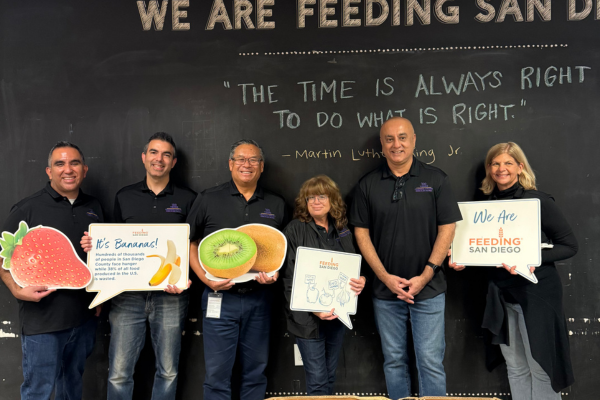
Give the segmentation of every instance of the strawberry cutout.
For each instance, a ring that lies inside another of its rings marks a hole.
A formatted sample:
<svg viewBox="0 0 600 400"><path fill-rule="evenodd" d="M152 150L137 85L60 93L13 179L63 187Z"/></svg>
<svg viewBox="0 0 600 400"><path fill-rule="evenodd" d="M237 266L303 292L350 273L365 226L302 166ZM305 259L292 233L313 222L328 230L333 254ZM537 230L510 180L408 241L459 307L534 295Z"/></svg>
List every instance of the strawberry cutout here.
<svg viewBox="0 0 600 400"><path fill-rule="evenodd" d="M32 286L46 286L50 288L61 288L78 289L86 287L90 282L92 278L91 272L77 255L69 239L61 232L53 228L41 226L29 229L26 222L21 221L18 231L14 235L8 232L3 232L0 241L1 250L0 255L4 260L3 268L10 271L15 282L21 287Z"/></svg>

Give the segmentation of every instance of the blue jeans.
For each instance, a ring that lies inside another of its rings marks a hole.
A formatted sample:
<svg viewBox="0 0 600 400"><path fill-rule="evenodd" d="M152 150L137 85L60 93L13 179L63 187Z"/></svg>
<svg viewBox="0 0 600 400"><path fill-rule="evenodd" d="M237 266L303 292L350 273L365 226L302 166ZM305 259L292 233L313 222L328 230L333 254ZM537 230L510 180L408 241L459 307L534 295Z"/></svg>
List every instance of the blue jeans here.
<svg viewBox="0 0 600 400"><path fill-rule="evenodd" d="M407 342L407 322L410 317L418 373L419 389L419 396L446 396L446 378L443 363L445 348L444 326L445 298L445 292L433 298L409 304L400 300L389 300L373 299L376 325L381 337L384 360L384 370L389 397L395 399L409 397L411 385L409 372Z"/></svg>
<svg viewBox="0 0 600 400"><path fill-rule="evenodd" d="M87 357L91 354L95 343L97 318L93 317L81 326L61 331L34 335L21 335L23 357L22 362L24 380L20 390L22 400L45 400L50 399L52 393L55 392L55 400L76 400L82 398L82 377Z"/></svg>
<svg viewBox="0 0 600 400"><path fill-rule="evenodd" d="M109 316L111 328L111 337L109 349L109 365L108 396L109 400L131 399L134 387L133 377L135 366L145 343L146 331L146 320L149 324L152 343L156 360L156 370L152 393L152 399L175 399L176 392L179 357L181 346L181 340L189 299L189 294L186 290L180 295L174 295L158 291L147 292L125 292L112 299L112 304Z"/></svg>
<svg viewBox="0 0 600 400"><path fill-rule="evenodd" d="M307 395L332 395L339 355L343 344L343 340L346 329L344 325L338 320L320 321L319 326L319 338L315 339L305 339L296 337L296 341L303 361L305 371L307 391Z"/></svg>
<svg viewBox="0 0 600 400"><path fill-rule="evenodd" d="M213 291L206 287L202 298L204 351L206 375L204 385L204 400L231 400L231 376L238 349L240 353L239 358L241 365L241 376L240 398L244 400L264 400L266 391L267 380L265 370L268 361L271 306L271 294L268 289L242 294L226 291L221 292L223 296L220 319L206 318L208 293Z"/></svg>
<svg viewBox="0 0 600 400"><path fill-rule="evenodd" d="M513 400L535 400L539 399L550 400L561 400L561 395L552 389L550 378L542 368L534 359L531 352L528 336L522 309L520 305L507 303L508 332L511 346L500 345L502 353L506 361L508 377Z"/></svg>

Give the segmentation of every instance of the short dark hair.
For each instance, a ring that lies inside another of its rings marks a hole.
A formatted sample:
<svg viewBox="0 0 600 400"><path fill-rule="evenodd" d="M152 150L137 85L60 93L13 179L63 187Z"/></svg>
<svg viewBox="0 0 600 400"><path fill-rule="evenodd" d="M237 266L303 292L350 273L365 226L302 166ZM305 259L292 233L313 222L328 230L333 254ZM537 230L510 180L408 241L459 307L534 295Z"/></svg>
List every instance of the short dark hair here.
<svg viewBox="0 0 600 400"><path fill-rule="evenodd" d="M52 154L56 149L61 148L68 147L76 149L79 153L82 159L82 161L83 165L87 165L85 163L85 158L83 153L80 148L76 145L70 142L66 141L58 141L51 149L48 156L48 167L51 167Z"/></svg>
<svg viewBox="0 0 600 400"><path fill-rule="evenodd" d="M256 146L259 150L263 163L265 159L263 150L261 146L255 140L249 139L241 139L232 144L230 151L229 159L233 159L233 156L235 152L235 149L241 145L243 145L247 144Z"/></svg>
<svg viewBox="0 0 600 400"><path fill-rule="evenodd" d="M168 143L171 144L174 150L173 158L177 158L177 147L174 140L171 135L165 132L157 132L150 137L147 142L144 146L143 149L143 153L147 153L148 147L149 147L149 143L154 140L160 140Z"/></svg>

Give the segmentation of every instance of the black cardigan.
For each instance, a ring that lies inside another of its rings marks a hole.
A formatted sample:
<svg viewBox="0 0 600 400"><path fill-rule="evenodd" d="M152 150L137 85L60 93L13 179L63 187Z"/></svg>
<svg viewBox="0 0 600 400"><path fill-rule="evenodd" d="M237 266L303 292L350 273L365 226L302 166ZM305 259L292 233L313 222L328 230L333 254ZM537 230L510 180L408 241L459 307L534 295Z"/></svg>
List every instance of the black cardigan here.
<svg viewBox="0 0 600 400"><path fill-rule="evenodd" d="M320 319L311 312L291 311L290 307L292 288L296 258L296 250L300 246L322 249L328 248L322 240L314 221L305 223L296 219L291 221L283 231L287 239L288 243L286 262L282 275L286 300L286 307L287 327L290 332L298 337L308 339L315 339L319 337L319 325ZM337 230L337 236L344 251L350 253L355 253L355 249L352 241L352 234L345 226L342 230Z"/></svg>
<svg viewBox="0 0 600 400"><path fill-rule="evenodd" d="M517 183L512 187L503 191L496 190L490 197L494 200L538 198L541 203L541 220L542 242L552 243L554 248L542 250L542 264L534 271L539 282L535 284L519 276L510 275L505 269L494 270L489 285L485 313L482 327L489 331L488 344L508 344L507 325L505 315L505 302L519 303L522 307L533 357L550 377L553 390L557 392L571 385L574 381L570 355L567 326L562 306L562 284L554 262L572 257L577 253L578 245L570 226L550 195L534 190L525 190ZM487 366L490 370L504 361L497 345L494 350L488 352Z"/></svg>

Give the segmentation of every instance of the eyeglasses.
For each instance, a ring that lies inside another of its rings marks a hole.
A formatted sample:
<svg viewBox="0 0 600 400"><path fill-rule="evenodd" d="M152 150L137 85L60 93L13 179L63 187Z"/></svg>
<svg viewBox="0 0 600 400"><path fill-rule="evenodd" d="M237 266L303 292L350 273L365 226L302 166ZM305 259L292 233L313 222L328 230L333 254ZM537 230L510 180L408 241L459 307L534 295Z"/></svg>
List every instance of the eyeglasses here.
<svg viewBox="0 0 600 400"><path fill-rule="evenodd" d="M237 158L231 158L235 165L242 166L240 165L245 165L247 161L252 165L258 165L261 161L262 163L263 159L259 157L251 157L249 158L239 157Z"/></svg>
<svg viewBox="0 0 600 400"><path fill-rule="evenodd" d="M326 195L320 195L316 196L310 196L306 197L306 199L307 203L312 204L317 200L321 203L322 203L328 200L328 196Z"/></svg>
<svg viewBox="0 0 600 400"><path fill-rule="evenodd" d="M404 190L403 188L406 182L403 176L399 178L397 178L395 184L392 199L393 202L396 202L402 199L404 194Z"/></svg>

